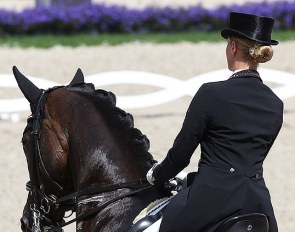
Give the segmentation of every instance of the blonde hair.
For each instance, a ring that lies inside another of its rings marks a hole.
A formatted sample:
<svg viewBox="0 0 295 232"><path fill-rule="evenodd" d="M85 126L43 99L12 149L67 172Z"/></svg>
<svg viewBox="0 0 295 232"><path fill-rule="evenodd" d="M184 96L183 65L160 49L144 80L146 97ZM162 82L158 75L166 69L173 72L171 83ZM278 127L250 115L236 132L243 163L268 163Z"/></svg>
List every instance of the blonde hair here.
<svg viewBox="0 0 295 232"><path fill-rule="evenodd" d="M230 38L236 42L238 47L243 53L246 60L247 61L251 63L264 63L270 61L272 58L274 53L273 48L269 45L259 44L254 41L247 39L235 37Z"/></svg>

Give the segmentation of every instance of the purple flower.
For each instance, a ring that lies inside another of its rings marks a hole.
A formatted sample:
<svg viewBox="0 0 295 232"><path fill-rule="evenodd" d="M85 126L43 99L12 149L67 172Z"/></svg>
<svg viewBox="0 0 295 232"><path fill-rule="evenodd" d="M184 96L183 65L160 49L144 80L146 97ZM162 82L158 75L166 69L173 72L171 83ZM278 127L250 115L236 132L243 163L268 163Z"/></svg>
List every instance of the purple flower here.
<svg viewBox="0 0 295 232"><path fill-rule="evenodd" d="M144 9L132 9L120 6L113 5L109 6L101 4L92 4L88 2L78 5L71 6L61 5L53 5L48 7L40 6L30 9L26 9L21 12L16 12L4 10L0 10L0 33L16 34L57 33L73 33L84 32L99 33L103 32L112 33L156 32L195 31L200 30L205 31L218 30L227 26L229 14L232 11L257 14L275 18L277 22L275 26L276 29L294 29L295 6L295 2L285 1L277 1L275 2L248 3L241 5L232 5L228 6L222 5L214 9L205 9L199 5L186 8L176 8L166 7L162 8L148 7Z"/></svg>

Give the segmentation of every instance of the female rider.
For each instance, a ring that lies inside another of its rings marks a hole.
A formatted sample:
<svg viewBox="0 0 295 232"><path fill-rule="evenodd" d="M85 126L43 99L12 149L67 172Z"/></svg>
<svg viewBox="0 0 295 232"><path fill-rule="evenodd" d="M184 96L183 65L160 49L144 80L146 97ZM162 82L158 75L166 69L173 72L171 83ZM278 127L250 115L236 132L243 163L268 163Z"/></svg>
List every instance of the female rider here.
<svg viewBox="0 0 295 232"><path fill-rule="evenodd" d="M150 183L157 185L162 185L178 173L189 164L192 155L197 146L201 145L201 156L198 170L191 185L172 198L165 211L160 228L160 232L172 231L187 232L185 231L204 232L209 230L216 224L229 217L249 213L263 213L269 218L270 232L277 232L278 229L271 202L270 195L263 178L263 162L267 155L280 130L283 120L283 102L262 81L257 70L258 64L271 60L273 53L272 45L277 45L278 41L270 39L275 19L247 14L232 12L230 16L230 27L222 30L221 34L227 41L226 54L228 67L233 73L228 80L203 84L194 97L187 111L182 127L165 159L148 172L147 178Z"/></svg>

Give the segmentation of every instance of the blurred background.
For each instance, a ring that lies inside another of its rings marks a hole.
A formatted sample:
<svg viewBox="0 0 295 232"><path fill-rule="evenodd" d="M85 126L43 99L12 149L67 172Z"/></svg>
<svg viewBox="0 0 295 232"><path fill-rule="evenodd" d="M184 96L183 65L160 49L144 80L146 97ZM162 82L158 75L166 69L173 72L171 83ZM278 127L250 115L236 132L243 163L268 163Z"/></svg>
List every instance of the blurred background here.
<svg viewBox="0 0 295 232"><path fill-rule="evenodd" d="M272 61L261 66L271 73L272 80L266 78L264 82L274 89L281 88L285 107L285 115L283 128L265 163L265 178L271 193L276 214L281 232L292 232L295 227L295 200L293 196L295 190L294 157L295 117L295 68L294 64L295 56L295 1L267 0L225 0L221 2L217 0L95 0L0 0L0 174L1 178L0 205L0 231L21 231L19 222L26 199L25 184L28 180L27 166L21 143L22 133L29 115L28 104L22 101L20 105L12 100L24 100L12 76L12 66L16 65L25 75L36 78L47 87L57 84L66 84L71 80L77 69L81 68L86 78L93 77L97 86L114 92L118 98L129 96L133 99L140 95L157 93L171 87L174 82L181 88L189 88L177 98L163 103L140 107L123 107L123 109L133 114L136 126L150 139L151 145L150 151L160 162L165 156L180 128L187 108L192 96L192 89L198 90L198 86L191 86L189 81L198 79L204 81L216 76L218 71L218 79L227 79L225 52L226 43L219 35L220 29L227 25L229 11L236 11L254 13L277 18L273 38L280 41L280 45L274 48L275 54ZM198 149L186 171L196 170L199 153ZM114 78L118 81L108 85L102 85L104 78ZM151 83L143 80L155 77L159 79ZM75 231L75 225L70 225L65 231ZM124 83L131 75L135 82Z"/></svg>

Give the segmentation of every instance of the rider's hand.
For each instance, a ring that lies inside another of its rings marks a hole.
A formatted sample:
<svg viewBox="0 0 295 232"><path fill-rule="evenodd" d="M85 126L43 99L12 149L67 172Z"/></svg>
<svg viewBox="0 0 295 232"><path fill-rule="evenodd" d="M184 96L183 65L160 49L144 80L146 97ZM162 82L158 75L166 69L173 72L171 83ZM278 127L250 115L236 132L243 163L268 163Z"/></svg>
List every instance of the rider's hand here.
<svg viewBox="0 0 295 232"><path fill-rule="evenodd" d="M155 168L158 164L156 162L148 172L147 171L146 177L148 182L152 185L154 185L155 178L153 176L153 172Z"/></svg>

